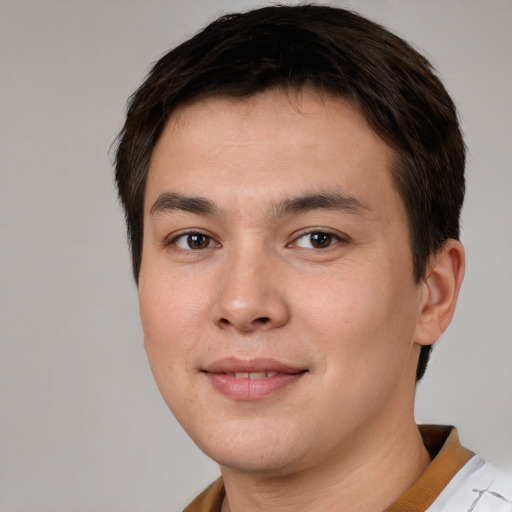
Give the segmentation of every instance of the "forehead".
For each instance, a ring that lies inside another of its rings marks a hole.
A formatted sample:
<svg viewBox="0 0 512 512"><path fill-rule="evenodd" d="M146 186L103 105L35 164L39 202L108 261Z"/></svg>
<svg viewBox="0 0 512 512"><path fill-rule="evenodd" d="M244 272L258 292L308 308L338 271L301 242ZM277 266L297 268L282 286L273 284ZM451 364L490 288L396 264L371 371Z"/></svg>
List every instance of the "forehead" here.
<svg viewBox="0 0 512 512"><path fill-rule="evenodd" d="M253 201L279 201L283 196L330 190L357 196L365 203L373 196L385 194L397 196L392 186L390 173L395 153L370 127L361 113L350 101L308 90L288 91L271 90L243 99L216 97L206 98L178 108L170 118L152 154L146 192L146 213L150 209L159 192L168 191L191 195L206 196L247 204Z"/></svg>

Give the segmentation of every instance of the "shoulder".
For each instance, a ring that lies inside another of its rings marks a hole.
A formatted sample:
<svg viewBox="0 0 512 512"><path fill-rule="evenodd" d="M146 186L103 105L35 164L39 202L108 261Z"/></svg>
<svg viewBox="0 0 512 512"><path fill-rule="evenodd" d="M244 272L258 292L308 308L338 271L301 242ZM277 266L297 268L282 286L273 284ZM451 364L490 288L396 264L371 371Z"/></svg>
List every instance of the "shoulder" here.
<svg viewBox="0 0 512 512"><path fill-rule="evenodd" d="M512 469L505 470L488 463L476 454L463 466L451 480L432 505L428 508L427 512L512 512Z"/></svg>
<svg viewBox="0 0 512 512"><path fill-rule="evenodd" d="M222 509L222 504L225 494L223 479L219 478L194 499L182 512L218 512Z"/></svg>

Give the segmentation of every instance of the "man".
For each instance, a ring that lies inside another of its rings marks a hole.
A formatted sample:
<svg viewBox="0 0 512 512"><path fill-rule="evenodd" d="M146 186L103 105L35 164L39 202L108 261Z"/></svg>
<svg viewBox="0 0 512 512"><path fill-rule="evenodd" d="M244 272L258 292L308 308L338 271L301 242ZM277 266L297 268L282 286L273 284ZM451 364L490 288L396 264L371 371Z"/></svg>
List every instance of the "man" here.
<svg viewBox="0 0 512 512"><path fill-rule="evenodd" d="M296 7L271 7L221 18L157 62L145 82L133 96L117 150L116 179L126 215L135 278L138 284L145 347L155 379L170 409L197 445L220 465L222 477L196 499L187 511L317 510L372 511L510 510L510 494L491 466L460 445L454 428L430 426L418 429L413 416L415 385L425 371L431 347L451 321L464 271L464 251L459 239L459 217L464 194L464 146L453 103L428 63L405 42L355 13L327 7L305 5Z"/></svg>

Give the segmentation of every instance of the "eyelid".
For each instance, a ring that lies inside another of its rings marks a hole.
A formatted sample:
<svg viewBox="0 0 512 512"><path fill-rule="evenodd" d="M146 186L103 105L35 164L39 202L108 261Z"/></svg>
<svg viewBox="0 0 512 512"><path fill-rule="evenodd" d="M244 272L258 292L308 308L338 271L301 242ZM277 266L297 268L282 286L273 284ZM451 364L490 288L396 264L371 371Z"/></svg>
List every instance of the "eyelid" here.
<svg viewBox="0 0 512 512"><path fill-rule="evenodd" d="M324 251L338 245L338 243L349 243L351 239L349 236L344 233L330 228L318 227L313 227L311 228L304 228L298 232L294 233L292 240L287 244L287 247L298 247L302 249L318 251ZM321 233L327 234L334 237L339 240L325 248L304 248L296 245L297 240L308 235L314 234Z"/></svg>
<svg viewBox="0 0 512 512"><path fill-rule="evenodd" d="M202 250L210 249L216 247L221 247L222 245L215 236L208 232L204 230L197 228L188 228L186 229L180 230L172 233L167 236L162 243L163 246L168 247L173 246L180 250L185 251L194 252L198 252ZM213 241L215 245L207 247L203 249L185 249L178 246L175 242L177 239L191 235L202 235L209 238Z"/></svg>

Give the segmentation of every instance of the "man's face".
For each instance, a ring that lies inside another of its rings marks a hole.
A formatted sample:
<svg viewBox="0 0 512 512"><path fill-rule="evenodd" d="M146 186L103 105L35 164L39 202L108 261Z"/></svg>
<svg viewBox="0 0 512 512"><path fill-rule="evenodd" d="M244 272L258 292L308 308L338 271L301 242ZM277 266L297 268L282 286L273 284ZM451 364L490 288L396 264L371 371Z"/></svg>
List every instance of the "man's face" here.
<svg viewBox="0 0 512 512"><path fill-rule="evenodd" d="M414 342L416 325L423 299L422 287L414 283L406 212L389 176L393 152L369 127L360 113L348 102L307 92L285 94L274 90L243 100L212 98L199 101L174 112L153 153L146 188L143 254L139 285L139 295L145 347L158 387L171 410L198 446L223 466L242 470L283 473L306 468L371 445L412 414L415 371L419 348Z"/></svg>

